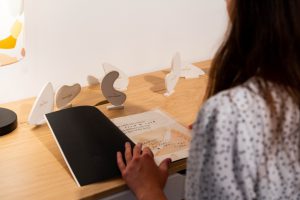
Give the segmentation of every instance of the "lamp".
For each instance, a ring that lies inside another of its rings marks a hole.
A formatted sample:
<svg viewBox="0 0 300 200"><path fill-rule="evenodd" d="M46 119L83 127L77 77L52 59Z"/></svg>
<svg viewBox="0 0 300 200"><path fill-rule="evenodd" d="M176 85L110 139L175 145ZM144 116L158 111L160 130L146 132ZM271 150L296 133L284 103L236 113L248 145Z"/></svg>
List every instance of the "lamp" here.
<svg viewBox="0 0 300 200"><path fill-rule="evenodd" d="M0 69L5 66L15 63L22 59L25 55L25 51L23 47L24 14L23 10L23 0L0 0ZM4 135L13 131L17 126L17 115L13 111L4 108L0 108L0 136Z"/></svg>

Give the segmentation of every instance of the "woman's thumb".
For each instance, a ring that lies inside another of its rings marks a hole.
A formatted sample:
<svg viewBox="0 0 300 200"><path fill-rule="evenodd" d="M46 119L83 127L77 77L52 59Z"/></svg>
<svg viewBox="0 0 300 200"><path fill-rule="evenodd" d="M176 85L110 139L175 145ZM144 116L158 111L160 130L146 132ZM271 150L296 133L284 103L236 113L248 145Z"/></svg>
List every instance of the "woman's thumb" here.
<svg viewBox="0 0 300 200"><path fill-rule="evenodd" d="M171 159L169 158L164 159L161 163L160 162L159 168L163 173L167 173L168 171L169 166L171 162Z"/></svg>

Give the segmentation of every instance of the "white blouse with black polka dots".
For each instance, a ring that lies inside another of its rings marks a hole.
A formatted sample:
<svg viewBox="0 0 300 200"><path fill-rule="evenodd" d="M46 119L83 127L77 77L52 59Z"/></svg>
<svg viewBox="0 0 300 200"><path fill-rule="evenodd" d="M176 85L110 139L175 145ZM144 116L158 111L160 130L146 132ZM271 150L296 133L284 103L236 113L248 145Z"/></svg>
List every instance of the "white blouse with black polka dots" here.
<svg viewBox="0 0 300 200"><path fill-rule="evenodd" d="M291 98L283 92L279 92L274 88L272 92L275 108L277 114L273 113L260 93L258 87L257 79L253 78L245 83L229 90L224 91L210 98L203 106L193 127L193 135L187 169L186 186L185 188L187 200L202 199L214 200L231 199L229 200L242 199L249 200L255 199L259 200L264 199L300 200L300 116L299 105L294 104Z"/></svg>

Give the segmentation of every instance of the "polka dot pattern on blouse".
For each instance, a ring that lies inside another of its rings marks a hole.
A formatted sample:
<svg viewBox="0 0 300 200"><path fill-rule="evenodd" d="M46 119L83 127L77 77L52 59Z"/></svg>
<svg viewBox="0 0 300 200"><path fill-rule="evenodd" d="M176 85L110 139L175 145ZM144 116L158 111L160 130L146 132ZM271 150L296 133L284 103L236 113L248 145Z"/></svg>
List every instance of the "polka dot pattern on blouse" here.
<svg viewBox="0 0 300 200"><path fill-rule="evenodd" d="M294 104L292 100L289 96L272 89L272 98L274 102L275 109L273 113L260 93L258 83L256 78L252 78L245 83L234 88L221 92L207 100L200 111L197 119L193 127L193 135L187 169L186 186L185 188L187 200L205 199L210 200L250 200L254 199L261 200L300 200L300 115L299 106Z"/></svg>

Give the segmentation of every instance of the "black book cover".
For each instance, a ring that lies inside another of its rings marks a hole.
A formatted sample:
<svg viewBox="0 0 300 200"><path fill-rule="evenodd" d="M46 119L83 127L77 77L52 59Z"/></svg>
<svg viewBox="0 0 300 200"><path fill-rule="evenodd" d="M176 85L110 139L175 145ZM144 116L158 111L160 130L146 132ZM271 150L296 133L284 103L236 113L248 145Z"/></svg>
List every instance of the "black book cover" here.
<svg viewBox="0 0 300 200"><path fill-rule="evenodd" d="M134 143L102 113L97 108L90 106L79 106L50 113L45 115L49 126L68 166L78 185L82 186L120 176L119 168L117 167L116 156L117 151L124 152L124 146L125 142L130 142L133 147Z"/></svg>

